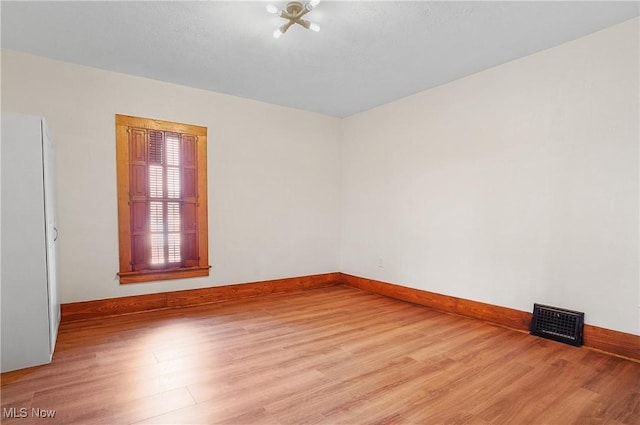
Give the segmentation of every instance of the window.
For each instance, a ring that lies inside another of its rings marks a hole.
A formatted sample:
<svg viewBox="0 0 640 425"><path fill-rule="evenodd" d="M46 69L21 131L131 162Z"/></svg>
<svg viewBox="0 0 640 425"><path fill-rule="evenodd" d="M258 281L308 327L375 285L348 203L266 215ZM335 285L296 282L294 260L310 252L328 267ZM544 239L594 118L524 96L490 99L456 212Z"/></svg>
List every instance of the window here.
<svg viewBox="0 0 640 425"><path fill-rule="evenodd" d="M116 137L118 193L120 267L119 275L121 283L129 283L200 276L208 276L210 267L208 263L207 187L206 152L207 129L203 127L121 115L116 115Z"/></svg>

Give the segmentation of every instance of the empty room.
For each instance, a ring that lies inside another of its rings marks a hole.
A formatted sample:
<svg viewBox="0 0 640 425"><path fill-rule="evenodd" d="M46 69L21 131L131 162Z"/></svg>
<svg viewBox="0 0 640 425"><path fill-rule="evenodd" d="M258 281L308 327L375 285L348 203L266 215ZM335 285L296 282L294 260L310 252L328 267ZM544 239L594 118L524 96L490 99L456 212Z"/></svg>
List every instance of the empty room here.
<svg viewBox="0 0 640 425"><path fill-rule="evenodd" d="M640 425L640 3L636 1L147 1L4 1L0 2L1 37L0 243L1 424L428 424Z"/></svg>

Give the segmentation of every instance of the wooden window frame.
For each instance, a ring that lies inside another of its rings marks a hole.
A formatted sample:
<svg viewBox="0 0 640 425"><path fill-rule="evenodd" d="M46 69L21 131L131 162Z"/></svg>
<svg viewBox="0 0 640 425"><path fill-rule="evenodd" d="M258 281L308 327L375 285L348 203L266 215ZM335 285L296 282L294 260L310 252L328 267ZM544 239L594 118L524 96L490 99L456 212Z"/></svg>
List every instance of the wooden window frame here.
<svg viewBox="0 0 640 425"><path fill-rule="evenodd" d="M116 114L116 149L119 235L119 278L121 284L207 276L211 267L208 263L208 213L207 180L207 127ZM197 210L198 236L198 265L194 267L156 270L146 270L132 271L131 211L129 200L130 182L130 160L128 131L129 127L189 134L197 136L197 180L198 202Z"/></svg>

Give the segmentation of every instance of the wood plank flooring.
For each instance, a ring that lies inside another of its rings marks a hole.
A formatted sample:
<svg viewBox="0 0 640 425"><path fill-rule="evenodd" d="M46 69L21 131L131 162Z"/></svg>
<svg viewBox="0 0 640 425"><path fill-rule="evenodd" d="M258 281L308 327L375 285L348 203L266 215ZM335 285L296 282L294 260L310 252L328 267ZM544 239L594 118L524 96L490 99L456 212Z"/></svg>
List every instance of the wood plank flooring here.
<svg viewBox="0 0 640 425"><path fill-rule="evenodd" d="M474 320L444 313L343 286L330 287L201 306L63 323L52 364L1 375L2 424L399 424L589 424L640 425L640 364L585 348L577 348ZM53 418L35 418L33 409L56 412Z"/></svg>

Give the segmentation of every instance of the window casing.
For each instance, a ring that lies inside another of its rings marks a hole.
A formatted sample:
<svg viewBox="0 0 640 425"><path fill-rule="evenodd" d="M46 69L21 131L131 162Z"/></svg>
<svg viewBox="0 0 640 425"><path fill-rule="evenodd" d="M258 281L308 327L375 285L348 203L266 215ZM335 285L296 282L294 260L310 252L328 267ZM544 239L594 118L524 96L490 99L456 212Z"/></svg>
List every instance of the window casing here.
<svg viewBox="0 0 640 425"><path fill-rule="evenodd" d="M116 134L119 228L120 264L120 283L129 283L200 276L209 275L208 253L206 141L207 129L203 127L121 115L116 115Z"/></svg>

